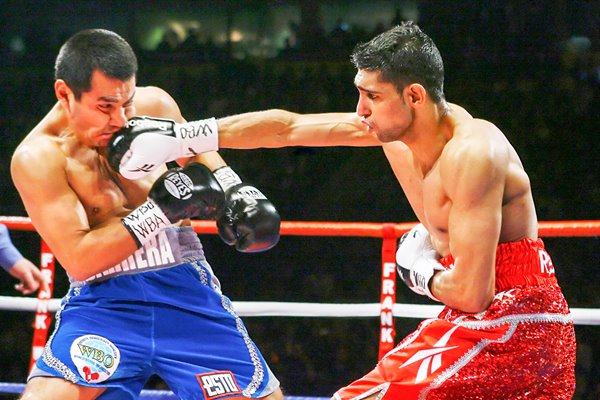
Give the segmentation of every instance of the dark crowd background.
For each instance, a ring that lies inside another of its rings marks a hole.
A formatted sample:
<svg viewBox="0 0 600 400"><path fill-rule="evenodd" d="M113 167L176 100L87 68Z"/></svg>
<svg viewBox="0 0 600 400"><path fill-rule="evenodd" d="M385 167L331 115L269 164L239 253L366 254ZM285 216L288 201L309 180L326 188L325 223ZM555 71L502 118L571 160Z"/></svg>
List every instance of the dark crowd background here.
<svg viewBox="0 0 600 400"><path fill-rule="evenodd" d="M446 97L500 127L518 151L531 179L540 221L598 219L600 200L599 169L600 51L600 3L596 1L355 1L182 1L126 1L3 1L0 13L2 29L0 55L1 198L0 215L27 216L10 178L9 163L13 149L54 104L52 66L60 44L70 35L83 28L100 27L115 30L134 45L140 61L139 85L157 85L172 93L188 120L280 107L299 112L354 111L357 98L349 56L354 45L406 18L416 20L438 45L446 64ZM291 148L278 150L222 151L223 158L247 181L256 185L276 204L284 220L323 221L408 222L416 220L379 148ZM380 239L282 236L280 243L268 252L251 255L237 253L214 236L202 237L208 258L219 277L225 293L234 301L359 302L379 302L381 245ZM245 323L289 394L326 396L371 369L377 360L378 318L247 318ZM600 250L598 237L544 239L571 307L600 307ZM0 314L0 382L24 382L30 354L33 314L2 310ZM578 325L577 399L600 399L600 327ZM39 260L39 237L33 232L12 231L13 241L29 259ZM416 328L418 320L396 319L397 340ZM399 284L397 302L428 303ZM57 266L55 298L67 291L67 278ZM0 295L16 296L10 275L0 278ZM151 23L162 29L161 40L145 41L144 31ZM245 30L254 34L254 41L240 39L236 24L249 20ZM277 46L273 27L289 14ZM152 379L148 388L166 388L159 379ZM231 39L219 40L219 28ZM183 14L183 24L173 24Z"/></svg>

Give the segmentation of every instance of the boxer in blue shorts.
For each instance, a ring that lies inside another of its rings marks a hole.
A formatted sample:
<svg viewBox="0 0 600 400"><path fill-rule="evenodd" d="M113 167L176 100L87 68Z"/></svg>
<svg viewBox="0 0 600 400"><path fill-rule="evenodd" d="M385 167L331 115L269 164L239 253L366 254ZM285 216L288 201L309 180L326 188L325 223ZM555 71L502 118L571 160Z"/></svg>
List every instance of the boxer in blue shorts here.
<svg viewBox="0 0 600 400"><path fill-rule="evenodd" d="M114 399L135 398L151 374L158 374L183 399L199 398L201 392L208 398L221 397L226 394L251 397L261 397L276 390L278 384L227 297L221 294L220 286L203 254L202 247L191 227L170 228L158 234L158 242L151 243L138 251L137 259L148 259L149 252L171 247L178 262L182 257L191 260L165 270L120 275L98 282L74 283L68 293L57 316L57 328L31 376L59 376L81 385L105 383L109 386L101 398ZM160 241L173 240L166 246Z"/></svg>
<svg viewBox="0 0 600 400"><path fill-rule="evenodd" d="M12 157L11 174L32 222L68 274L71 284L56 316L55 328L29 377L22 399L136 399L150 376L159 375L180 399L261 398L271 400L284 399L279 384L226 296L221 293L220 284L205 257L201 244L188 219L216 219L220 237L239 251L252 253L269 249L279 240L280 217L271 202L256 188L244 183L214 150L218 148L217 122L213 119L186 123L174 99L158 87L136 87L137 60L129 44L115 33L104 30L86 30L73 35L61 48L55 64L55 93L59 101L19 145ZM142 149L153 158L132 157L129 148ZM164 162L177 159L178 166L168 169ZM138 115L155 118L132 118Z"/></svg>

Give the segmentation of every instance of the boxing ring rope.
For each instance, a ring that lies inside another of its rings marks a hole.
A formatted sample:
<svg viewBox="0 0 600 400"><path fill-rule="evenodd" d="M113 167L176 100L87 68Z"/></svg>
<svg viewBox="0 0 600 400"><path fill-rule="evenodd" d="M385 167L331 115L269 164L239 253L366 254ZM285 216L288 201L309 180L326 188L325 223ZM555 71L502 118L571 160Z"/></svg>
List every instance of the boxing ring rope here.
<svg viewBox="0 0 600 400"><path fill-rule="evenodd" d="M380 317L380 328L379 358L393 348L395 334L394 317L423 319L434 317L440 312L443 306L439 305L421 305L396 303L396 276L395 253L398 238L413 227L416 223L321 222L281 221L281 235L304 236L319 236L374 237L382 239L381 275L380 303L344 304L338 303L270 302L233 301L237 313L243 317L277 316L282 317ZM50 283L48 291L40 290L37 298L0 296L0 310L23 311L36 311L30 367L41 353L46 341L51 320L51 314L59 309L61 299L52 297L55 258L47 245L41 240L40 268ZM539 237L581 237L600 236L600 220L582 220L578 221L539 221ZM600 325L600 310L589 308L570 308L575 325ZM0 216L0 222L12 230L36 231L28 217ZM218 230L214 221L195 221L191 224L198 234L216 234ZM141 399L168 399L175 398L171 391L143 390ZM19 393L24 389L24 384L0 382L0 393ZM321 399L314 397L286 396L288 400Z"/></svg>

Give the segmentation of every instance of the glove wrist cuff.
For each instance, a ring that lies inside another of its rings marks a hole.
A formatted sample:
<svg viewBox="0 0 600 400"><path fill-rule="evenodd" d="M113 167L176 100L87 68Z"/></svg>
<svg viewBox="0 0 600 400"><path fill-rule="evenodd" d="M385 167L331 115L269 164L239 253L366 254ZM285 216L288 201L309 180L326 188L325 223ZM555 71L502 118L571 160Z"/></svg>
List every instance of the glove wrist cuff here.
<svg viewBox="0 0 600 400"><path fill-rule="evenodd" d="M215 118L207 119L182 123L175 123L173 127L176 137L182 140L181 157L187 157L211 151L215 151L219 149L218 138L218 125Z"/></svg>
<svg viewBox="0 0 600 400"><path fill-rule="evenodd" d="M171 221L167 217L158 205L151 199L149 199L134 210L121 220L123 224L127 229L137 244L138 248L142 247L145 243L155 236L163 228L172 225Z"/></svg>
<svg viewBox="0 0 600 400"><path fill-rule="evenodd" d="M213 173L225 193L232 187L242 183L241 179L229 166L225 166L217 169Z"/></svg>
<svg viewBox="0 0 600 400"><path fill-rule="evenodd" d="M413 268L415 275L414 281L415 286L417 286L421 289L423 293L436 302L441 302L432 293L430 288L430 284L435 273L443 268L441 264L435 260L424 258L419 258L414 262ZM415 277L420 274L419 278Z"/></svg>

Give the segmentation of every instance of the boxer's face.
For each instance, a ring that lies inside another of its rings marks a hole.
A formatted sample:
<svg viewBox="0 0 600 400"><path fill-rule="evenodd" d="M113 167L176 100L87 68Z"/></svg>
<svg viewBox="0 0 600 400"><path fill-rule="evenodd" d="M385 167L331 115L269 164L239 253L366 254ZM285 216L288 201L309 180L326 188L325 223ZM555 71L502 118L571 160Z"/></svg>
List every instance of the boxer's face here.
<svg viewBox="0 0 600 400"><path fill-rule="evenodd" d="M107 145L113 134L125 125L128 119L135 115L135 109L133 103L136 87L136 79L133 77L125 81L108 77L100 71L95 71L92 76L91 87L90 91L83 93L79 101L70 100L70 126L82 143L91 147L103 147Z"/></svg>
<svg viewBox="0 0 600 400"><path fill-rule="evenodd" d="M356 109L357 114L362 118L369 131L376 135L381 142L389 142L401 139L412 124L413 118L413 114L411 109L406 103L393 84L388 82L384 82L379 78L380 72L376 71L359 70L356 75L354 82L359 92L359 97Z"/></svg>

